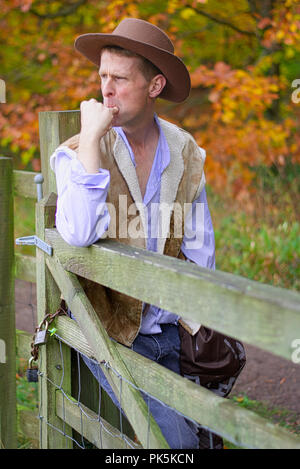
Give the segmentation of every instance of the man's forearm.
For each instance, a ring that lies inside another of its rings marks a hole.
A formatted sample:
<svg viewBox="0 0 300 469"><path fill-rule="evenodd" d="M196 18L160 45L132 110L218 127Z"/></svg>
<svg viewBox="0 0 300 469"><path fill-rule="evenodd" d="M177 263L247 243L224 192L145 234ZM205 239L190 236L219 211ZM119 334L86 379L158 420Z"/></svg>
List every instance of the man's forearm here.
<svg viewBox="0 0 300 469"><path fill-rule="evenodd" d="M84 135L80 135L78 155L78 159L81 163L85 169L87 173L91 174L95 174L99 172L100 164L100 143L98 138L90 138Z"/></svg>

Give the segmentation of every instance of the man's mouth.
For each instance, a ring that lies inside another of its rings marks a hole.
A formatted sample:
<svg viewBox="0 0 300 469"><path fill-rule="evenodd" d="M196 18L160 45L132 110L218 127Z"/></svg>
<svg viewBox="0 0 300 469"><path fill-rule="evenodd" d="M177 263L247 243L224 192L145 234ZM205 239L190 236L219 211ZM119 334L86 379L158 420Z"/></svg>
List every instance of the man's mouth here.
<svg viewBox="0 0 300 469"><path fill-rule="evenodd" d="M104 104L107 108L111 108L115 107L118 108L118 106L117 105L112 103L108 103L104 102Z"/></svg>

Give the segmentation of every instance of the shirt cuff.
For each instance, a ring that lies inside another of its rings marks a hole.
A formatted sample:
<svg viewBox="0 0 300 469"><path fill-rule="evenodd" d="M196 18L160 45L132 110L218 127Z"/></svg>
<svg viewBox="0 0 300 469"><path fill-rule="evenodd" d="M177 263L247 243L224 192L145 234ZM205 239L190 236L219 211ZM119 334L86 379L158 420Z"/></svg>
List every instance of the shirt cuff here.
<svg viewBox="0 0 300 469"><path fill-rule="evenodd" d="M98 173L94 174L87 173L81 162L77 158L77 153L73 150L65 146L62 146L57 148L55 152L51 155L50 160L50 166L53 171L56 172L56 170L59 166L59 159L65 159L69 160L70 168L70 179L75 183L83 185L87 188L103 189L107 189L109 185L110 181L110 174L108 170L100 168Z"/></svg>
<svg viewBox="0 0 300 469"><path fill-rule="evenodd" d="M74 158L71 162L71 180L76 183L83 185L87 188L105 189L108 187L110 180L110 174L108 170L99 168L99 172L96 174L91 174L86 172L83 166L79 160L74 160Z"/></svg>

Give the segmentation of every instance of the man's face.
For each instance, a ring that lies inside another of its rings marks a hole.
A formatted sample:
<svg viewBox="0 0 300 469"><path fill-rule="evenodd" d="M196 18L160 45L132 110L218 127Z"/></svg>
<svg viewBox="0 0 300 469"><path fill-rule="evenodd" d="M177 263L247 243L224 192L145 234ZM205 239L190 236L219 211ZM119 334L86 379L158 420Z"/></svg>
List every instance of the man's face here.
<svg viewBox="0 0 300 469"><path fill-rule="evenodd" d="M103 97L103 104L108 107L118 107L118 113L114 116L113 126L133 126L139 123L144 113L149 102L149 84L139 68L139 57L128 57L115 54L108 51L103 51L101 58L99 73L101 80L101 89Z"/></svg>

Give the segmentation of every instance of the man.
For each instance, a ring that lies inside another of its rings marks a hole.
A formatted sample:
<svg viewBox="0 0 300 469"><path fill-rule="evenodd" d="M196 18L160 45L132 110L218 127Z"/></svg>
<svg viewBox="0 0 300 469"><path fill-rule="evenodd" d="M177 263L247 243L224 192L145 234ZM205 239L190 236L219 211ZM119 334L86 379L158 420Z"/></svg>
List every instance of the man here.
<svg viewBox="0 0 300 469"><path fill-rule="evenodd" d="M56 225L62 237L71 245L87 246L107 236L129 245L192 261L204 267L214 268L214 235L205 193L203 168L205 153L187 132L157 117L155 113L155 102L158 97L176 102L184 101L188 97L190 89L190 77L185 65L174 53L173 45L165 33L149 23L138 19L124 19L111 34L85 34L76 39L75 48L99 67L103 104L93 99L81 103L81 132L60 146L51 158L51 164L56 173L58 194ZM193 335L201 326L181 319L177 315L82 279L84 289L110 336L114 339L175 372L180 373L178 321ZM171 448L197 448L199 444L198 429L174 412L152 400L150 409ZM180 230L182 221L178 222L175 211L165 207L191 207L187 217L190 221L184 232ZM85 360L96 377L100 375L100 382L118 406L117 401L100 370L89 361Z"/></svg>

